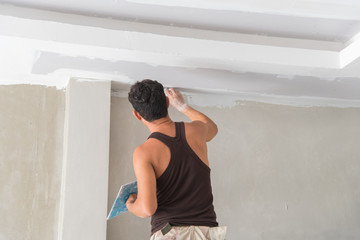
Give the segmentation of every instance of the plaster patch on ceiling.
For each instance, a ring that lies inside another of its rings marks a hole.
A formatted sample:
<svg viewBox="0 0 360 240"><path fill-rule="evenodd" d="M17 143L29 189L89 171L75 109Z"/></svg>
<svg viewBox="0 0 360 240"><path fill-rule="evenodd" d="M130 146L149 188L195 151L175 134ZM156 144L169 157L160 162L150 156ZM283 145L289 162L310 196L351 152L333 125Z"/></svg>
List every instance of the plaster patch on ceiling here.
<svg viewBox="0 0 360 240"><path fill-rule="evenodd" d="M289 75L282 74L275 76L278 78L284 79L293 80L295 76L293 75Z"/></svg>
<svg viewBox="0 0 360 240"><path fill-rule="evenodd" d="M338 77L336 81L322 80L318 78L310 76L293 76L281 77L277 74L268 74L247 72L240 73L221 70L200 68L192 69L177 67L162 66L154 67L144 63L137 63L124 61L110 62L100 59L90 59L83 57L77 57L63 56L53 53L43 53L33 67L33 73L46 75L63 73L69 75L73 71L73 75L83 72L88 72L87 76L81 76L87 78L111 79L115 81L129 83L147 78L155 79L169 86L180 87L191 89L202 89L205 85L209 89L213 89L232 90L240 92L247 92L273 95L302 96L360 100L360 89L359 78L354 78Z"/></svg>
<svg viewBox="0 0 360 240"><path fill-rule="evenodd" d="M304 96L298 97L285 96L273 95L254 93L237 93L236 95L220 94L222 95L210 94L196 95L188 94L188 103L196 106L207 107L230 108L238 105L242 105L244 101L258 102L279 105L284 105L300 107L328 107L351 108L360 108L360 100L343 100L328 98L321 98Z"/></svg>
<svg viewBox="0 0 360 240"><path fill-rule="evenodd" d="M323 98L303 96L298 97L253 93L249 93L230 91L225 91L209 89L198 89L176 88L183 93L184 98L188 104L192 106L203 107L230 108L240 105L244 105L248 102L255 102L279 105L293 106L298 107L326 107L349 108L360 108L360 100L337 99L331 98ZM112 82L112 92L111 96L114 97L127 98L130 85L125 86L123 85L119 88L118 82ZM164 85L164 87L172 87L170 86Z"/></svg>

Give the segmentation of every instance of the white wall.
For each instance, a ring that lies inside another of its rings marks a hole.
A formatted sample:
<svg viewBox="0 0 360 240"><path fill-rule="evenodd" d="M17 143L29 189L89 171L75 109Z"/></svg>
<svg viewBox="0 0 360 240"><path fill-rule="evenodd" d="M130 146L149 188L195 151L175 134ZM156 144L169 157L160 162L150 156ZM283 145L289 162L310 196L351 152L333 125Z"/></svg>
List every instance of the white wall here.
<svg viewBox="0 0 360 240"><path fill-rule="evenodd" d="M67 88L67 97L65 121L64 154L64 158L62 172L62 180L59 233L59 240L71 240L75 239L100 240L106 238L107 194L108 186L108 170L110 115L110 81L90 81L79 79L71 79Z"/></svg>

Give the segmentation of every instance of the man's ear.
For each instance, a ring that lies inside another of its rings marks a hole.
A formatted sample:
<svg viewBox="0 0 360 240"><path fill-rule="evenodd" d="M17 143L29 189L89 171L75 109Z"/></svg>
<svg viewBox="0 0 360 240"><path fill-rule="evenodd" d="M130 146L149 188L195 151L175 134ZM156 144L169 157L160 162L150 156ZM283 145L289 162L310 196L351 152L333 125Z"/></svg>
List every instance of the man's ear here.
<svg viewBox="0 0 360 240"><path fill-rule="evenodd" d="M169 108L170 102L169 98L166 96L166 100L167 108Z"/></svg>
<svg viewBox="0 0 360 240"><path fill-rule="evenodd" d="M133 110L133 114L135 117L136 118L139 120L143 119L142 118L141 116L137 111Z"/></svg>

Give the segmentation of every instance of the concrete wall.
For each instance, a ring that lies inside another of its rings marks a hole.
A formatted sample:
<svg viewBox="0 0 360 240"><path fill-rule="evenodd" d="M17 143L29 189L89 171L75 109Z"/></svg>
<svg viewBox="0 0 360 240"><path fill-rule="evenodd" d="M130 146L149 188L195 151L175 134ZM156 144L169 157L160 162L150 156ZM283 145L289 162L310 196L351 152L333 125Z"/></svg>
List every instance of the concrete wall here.
<svg viewBox="0 0 360 240"><path fill-rule="evenodd" d="M56 239L57 234L61 176L61 166L63 154L63 137L65 102L65 91L50 87L34 85L8 85L0 87L0 214L0 240L28 240L32 239L45 240Z"/></svg>
<svg viewBox="0 0 360 240"><path fill-rule="evenodd" d="M298 107L248 102L240 102L237 106L230 108L198 108L218 123L219 134L209 145L209 157L212 170L212 180L215 206L220 224L228 226L228 239L294 239L314 239L318 240L357 239L360 234L359 224L360 220L360 108ZM109 197L108 209L110 209L120 185L135 179L132 167L132 151L148 137L149 131L132 116L130 104L123 98L112 97L111 108L110 171ZM127 213L108 221L107 239L146 239L150 233L149 219L141 219ZM187 119L171 109L170 114L174 120L179 121Z"/></svg>

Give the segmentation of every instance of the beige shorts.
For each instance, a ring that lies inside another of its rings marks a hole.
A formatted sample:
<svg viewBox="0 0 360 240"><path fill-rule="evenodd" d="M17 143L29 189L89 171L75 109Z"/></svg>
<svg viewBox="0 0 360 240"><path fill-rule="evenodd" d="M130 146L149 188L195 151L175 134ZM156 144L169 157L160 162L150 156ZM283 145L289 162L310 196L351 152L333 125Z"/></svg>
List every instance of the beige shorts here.
<svg viewBox="0 0 360 240"><path fill-rule="evenodd" d="M224 240L225 238L227 228L224 226L218 227L196 226L172 226L170 231L165 234L165 237L162 233L161 230L158 231L151 236L150 240Z"/></svg>

